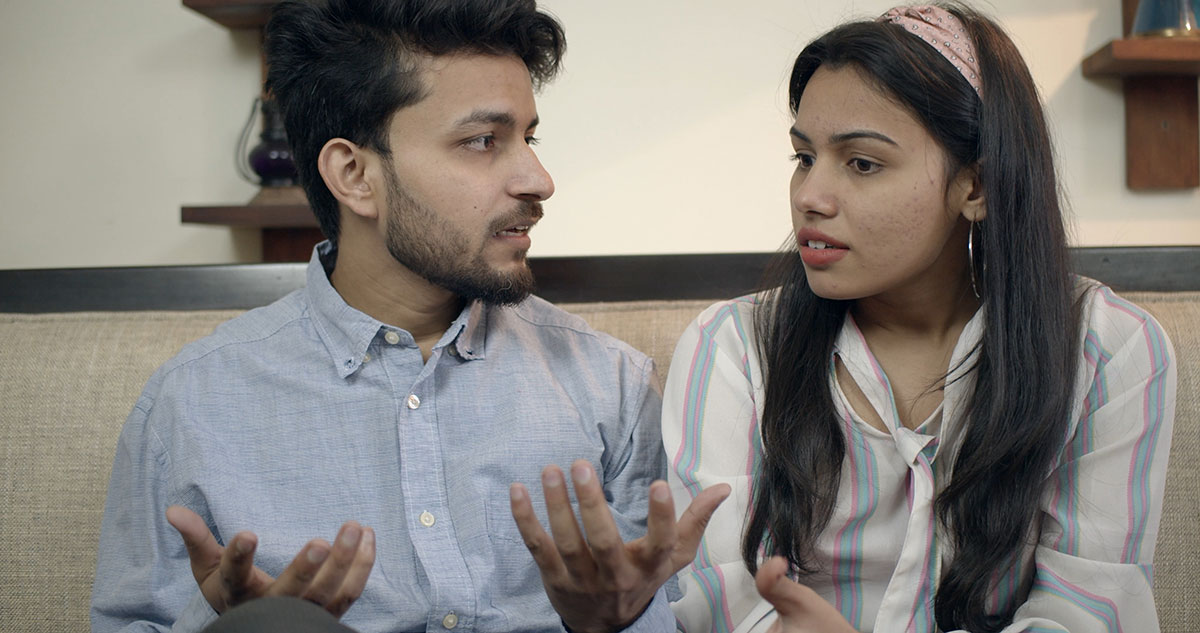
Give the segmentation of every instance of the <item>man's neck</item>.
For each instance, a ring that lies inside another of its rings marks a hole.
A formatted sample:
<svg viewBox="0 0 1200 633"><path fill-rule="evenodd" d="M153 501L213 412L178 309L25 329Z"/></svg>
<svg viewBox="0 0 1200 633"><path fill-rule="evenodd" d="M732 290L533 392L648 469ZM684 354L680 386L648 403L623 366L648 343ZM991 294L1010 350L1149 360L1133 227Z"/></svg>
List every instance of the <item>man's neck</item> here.
<svg viewBox="0 0 1200 633"><path fill-rule="evenodd" d="M456 317L461 313L463 301L452 293L429 282L390 257L353 255L354 251L339 252L335 268L330 277L330 282L347 304L383 323L403 329L411 333L427 360L432 348Z"/></svg>

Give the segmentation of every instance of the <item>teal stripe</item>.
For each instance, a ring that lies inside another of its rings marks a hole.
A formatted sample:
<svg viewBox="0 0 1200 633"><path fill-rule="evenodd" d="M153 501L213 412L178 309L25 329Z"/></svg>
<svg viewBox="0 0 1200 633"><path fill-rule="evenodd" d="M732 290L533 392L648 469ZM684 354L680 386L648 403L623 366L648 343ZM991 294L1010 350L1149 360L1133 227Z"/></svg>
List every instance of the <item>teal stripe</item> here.
<svg viewBox="0 0 1200 633"><path fill-rule="evenodd" d="M1123 633L1116 606L1110 600L1090 594L1060 578L1044 566L1039 565L1036 574L1034 585L1035 590L1059 597L1075 605L1096 619L1096 621L1104 626L1104 630L1110 633Z"/></svg>
<svg viewBox="0 0 1200 633"><path fill-rule="evenodd" d="M834 556L832 574L836 589L837 607L844 617L856 628L861 625L864 605L864 596L862 576L863 547L865 526L873 516L878 506L879 491L876 476L878 469L875 457L864 437L851 421L846 420L848 442L850 449L848 456L851 462L849 466L855 484L854 491L855 506L848 520L841 529L837 549Z"/></svg>
<svg viewBox="0 0 1200 633"><path fill-rule="evenodd" d="M1129 483L1129 501L1130 519L1129 532L1122 555L1122 563L1137 563L1150 515L1148 508L1151 499L1149 473L1157 447L1166 405L1166 377L1169 364L1168 345L1161 329L1149 314L1137 306L1117 296L1109 288L1103 288L1102 292L1107 302L1141 320L1147 341L1150 345L1151 377L1145 391L1144 431L1139 438L1134 452L1135 460L1131 468Z"/></svg>
<svg viewBox="0 0 1200 633"><path fill-rule="evenodd" d="M685 426L684 440L680 454L676 457L674 467L681 481L693 496L699 494L700 486L694 475L700 461L699 439L702 433L709 384L715 363L717 346L713 337L720 328L735 312L734 303L730 302L719 309L710 321L701 328L698 345L689 370L693 378L689 383L684 405L683 422Z"/></svg>
<svg viewBox="0 0 1200 633"><path fill-rule="evenodd" d="M936 626L934 612L934 601L933 596L934 586L938 581L937 566L939 554L938 537L936 526L936 513L931 510L928 527L929 546L926 556L926 569L922 585L919 591L914 620L918 627L917 631L936 631ZM936 471L932 465L932 460L938 447L939 441L935 438L923 448L919 459L924 467L928 469L933 490L938 490Z"/></svg>
<svg viewBox="0 0 1200 633"><path fill-rule="evenodd" d="M1081 420L1067 451L1067 467L1060 469L1058 500L1056 505L1057 517L1064 530L1056 549L1071 555L1078 555L1081 539L1077 505L1078 497L1072 492L1078 489L1079 475L1079 459L1094 451L1095 412L1108 402L1107 365L1113 356L1099 346L1098 334L1093 330L1089 330L1084 342L1084 356L1090 361L1094 360L1095 375L1085 401L1087 415Z"/></svg>
<svg viewBox="0 0 1200 633"><path fill-rule="evenodd" d="M694 566L691 572L697 583L708 606L712 624L711 633L731 633L730 624L725 616L726 610L723 602L724 595L721 589L724 585L723 578L714 566L699 568Z"/></svg>

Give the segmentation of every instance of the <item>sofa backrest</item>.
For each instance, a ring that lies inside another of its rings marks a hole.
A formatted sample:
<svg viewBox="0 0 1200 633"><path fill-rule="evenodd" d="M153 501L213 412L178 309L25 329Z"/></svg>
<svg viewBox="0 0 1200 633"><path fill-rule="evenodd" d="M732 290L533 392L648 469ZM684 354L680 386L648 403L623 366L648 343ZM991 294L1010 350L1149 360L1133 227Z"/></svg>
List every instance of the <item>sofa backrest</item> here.
<svg viewBox="0 0 1200 633"><path fill-rule="evenodd" d="M0 530L8 544L0 549L0 629L14 632L85 631L99 524L116 439L120 427L150 374L185 344L210 332L215 326L242 311L219 310L183 312L89 312L0 315L0 466ZM1200 292L1124 294L1147 308L1163 323L1173 341L1180 366L1176 427L1168 476L1166 505L1157 554L1156 593L1164 632L1182 633L1200 630L1200 456ZM685 300L560 304L593 324L653 356L663 378L679 333L710 301Z"/></svg>

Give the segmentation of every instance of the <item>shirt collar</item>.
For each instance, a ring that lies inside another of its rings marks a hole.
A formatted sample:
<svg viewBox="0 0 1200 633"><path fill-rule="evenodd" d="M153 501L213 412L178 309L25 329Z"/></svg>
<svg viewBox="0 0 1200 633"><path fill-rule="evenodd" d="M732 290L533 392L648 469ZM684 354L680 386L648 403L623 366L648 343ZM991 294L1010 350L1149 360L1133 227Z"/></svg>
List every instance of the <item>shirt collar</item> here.
<svg viewBox="0 0 1200 633"><path fill-rule="evenodd" d="M454 348L458 356L466 360L483 360L486 356L487 328L489 319L494 308L476 300L467 306L463 313L447 333L453 332L460 322L462 323L453 340Z"/></svg>
<svg viewBox="0 0 1200 633"><path fill-rule="evenodd" d="M330 282L328 275L333 269L337 254L329 241L323 241L315 247L306 272L306 294L313 322L340 377L344 378L356 372L363 363L370 345L374 338L392 331L400 336L400 342L409 345L415 344L412 335L403 329L385 324L348 305ZM453 344L456 354L465 360L477 360L485 357L488 307L477 300L467 305L435 345L434 350Z"/></svg>

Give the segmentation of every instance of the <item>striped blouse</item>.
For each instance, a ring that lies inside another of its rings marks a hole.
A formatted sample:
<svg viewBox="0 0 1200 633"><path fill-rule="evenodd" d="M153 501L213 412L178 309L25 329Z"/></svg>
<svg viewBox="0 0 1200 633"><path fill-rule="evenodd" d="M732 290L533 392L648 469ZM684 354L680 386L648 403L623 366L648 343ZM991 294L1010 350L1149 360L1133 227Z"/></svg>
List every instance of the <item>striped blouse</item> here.
<svg viewBox="0 0 1200 633"><path fill-rule="evenodd" d="M1159 630L1152 592L1152 559L1158 530L1174 412L1176 378L1171 345L1159 324L1147 313L1097 283L1086 295L1079 369L1068 440L1046 485L1037 517L1037 536L1023 552L1019 564L995 581L988 608L1019 605L1005 633L1100 632L1146 633ZM932 599L942 567L952 555L934 514L934 495L949 474L974 377L968 368L962 380L948 380L942 405L914 431L901 426L888 381L852 318L848 316L833 349L890 431L873 428L853 411L835 378L831 380L836 410L843 423L846 447L836 509L817 546L821 572L804 580L861 631L926 633L936 631ZM754 298L745 297L712 305L690 324L676 347L664 394L663 437L671 467L669 475L677 509L685 507L699 490L724 481L734 490L712 519L695 561L679 577L684 596L674 606L680 630L687 632L763 632L775 619L770 604L760 598L740 556L740 543L762 452L759 424L764 384L753 333ZM949 366L959 368L982 334L982 309L963 330Z"/></svg>

